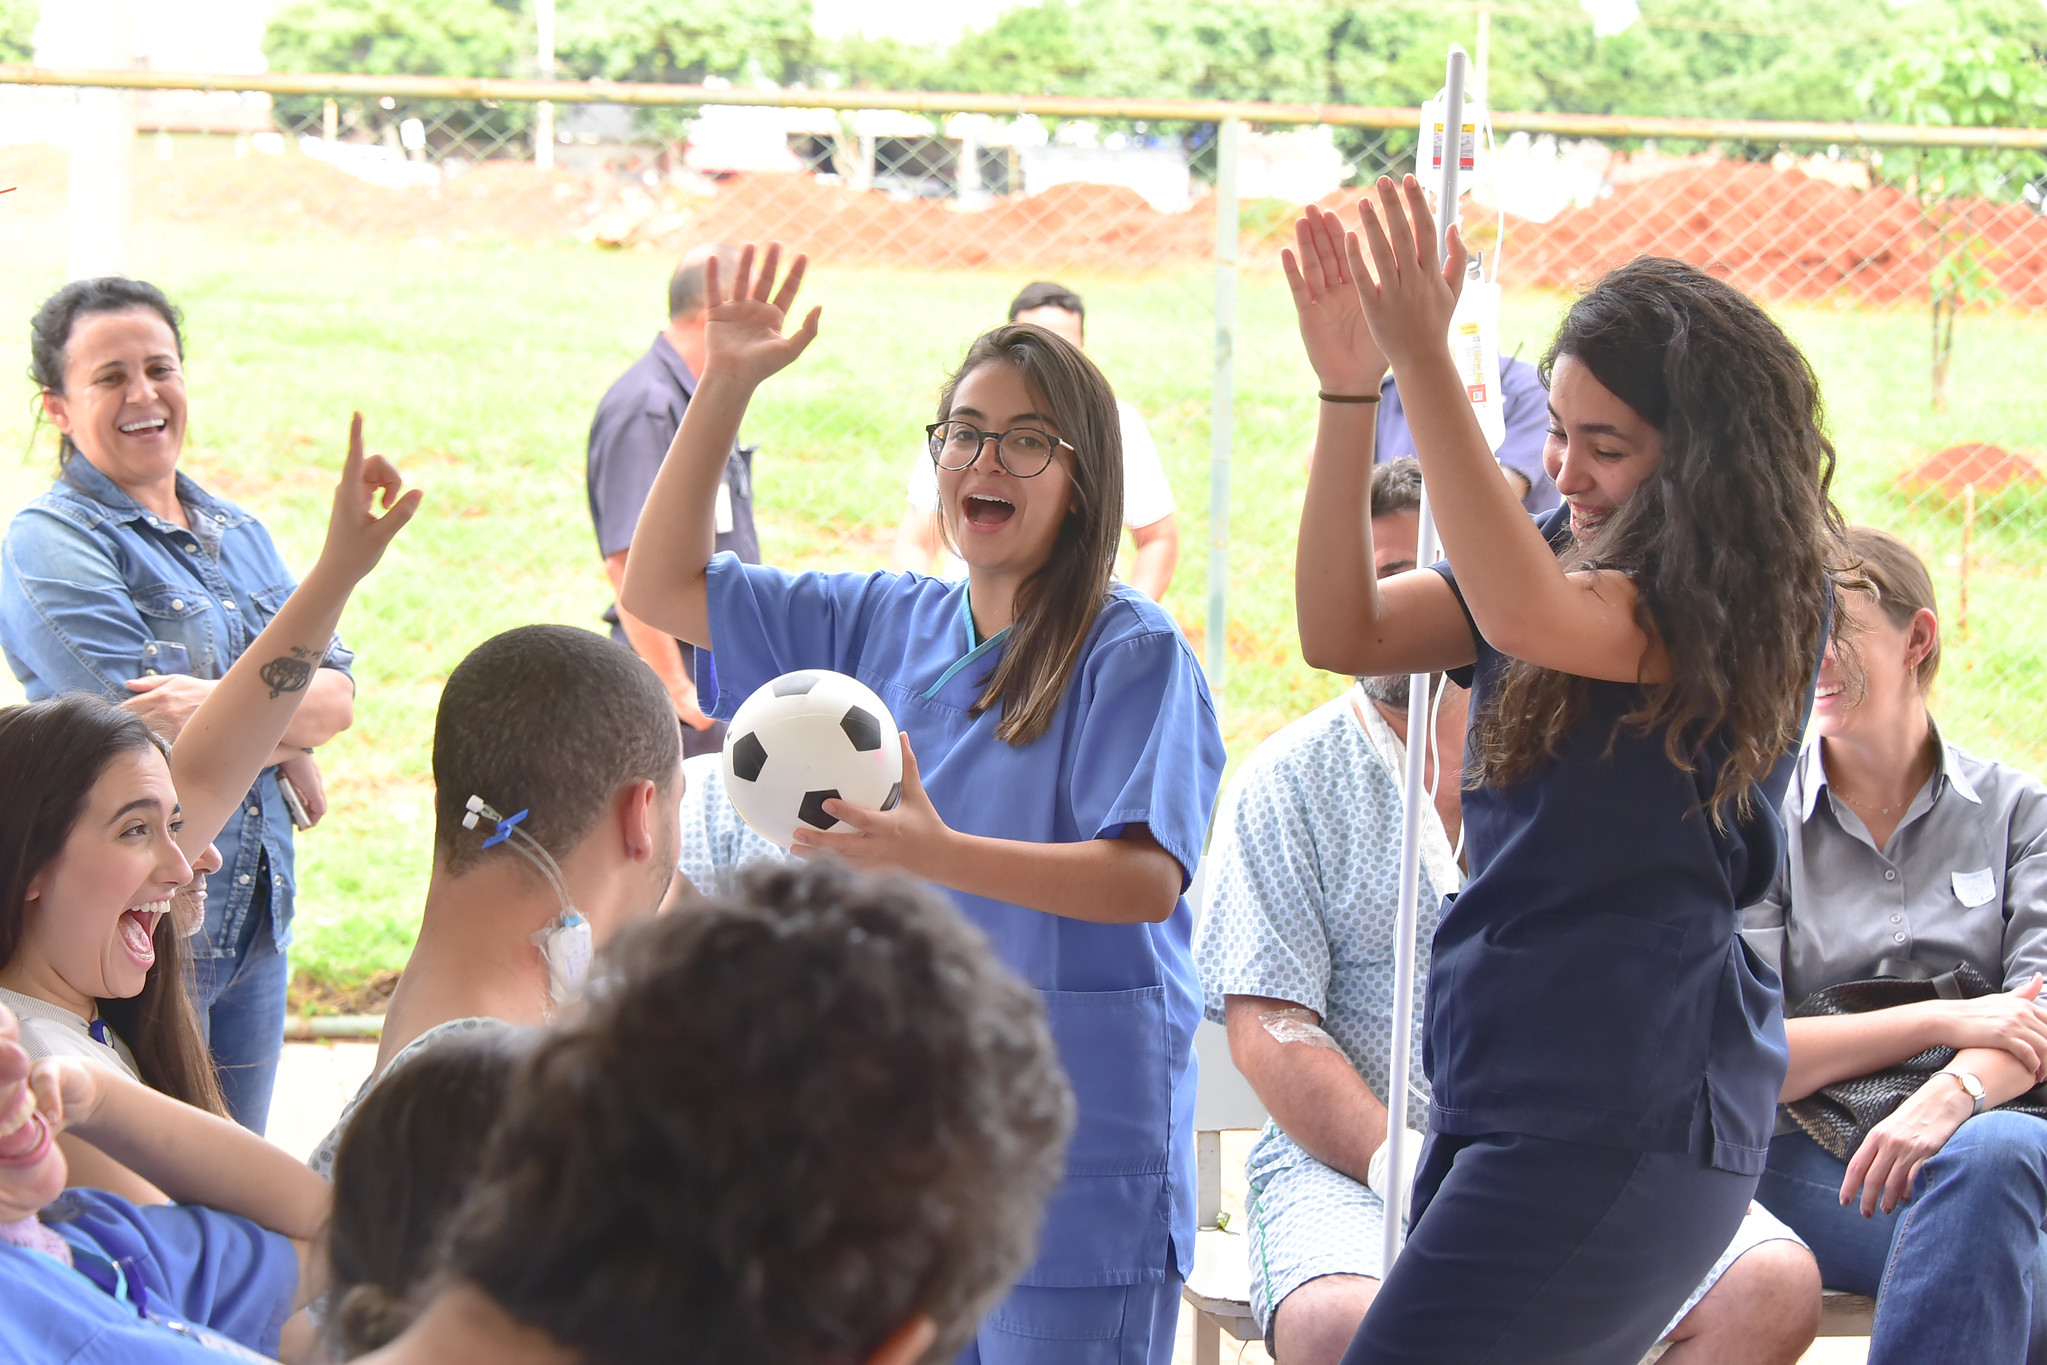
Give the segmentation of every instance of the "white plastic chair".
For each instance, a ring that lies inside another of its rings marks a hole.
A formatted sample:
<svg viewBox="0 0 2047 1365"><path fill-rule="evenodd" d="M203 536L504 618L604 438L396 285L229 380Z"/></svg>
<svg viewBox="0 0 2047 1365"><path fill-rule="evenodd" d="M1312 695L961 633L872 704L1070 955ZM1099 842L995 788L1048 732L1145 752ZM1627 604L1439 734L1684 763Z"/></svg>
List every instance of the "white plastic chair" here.
<svg viewBox="0 0 2047 1365"><path fill-rule="evenodd" d="M1197 1230L1193 1270L1183 1287L1183 1298L1194 1312L1194 1365L1220 1365L1220 1336L1226 1332L1238 1343L1263 1340L1249 1303L1248 1239L1243 1228L1219 1229L1222 1132L1260 1129L1268 1118L1264 1106L1231 1059L1225 1028L1203 1019L1193 1039L1199 1070L1195 1110L1197 1170ZM1203 912L1203 863L1186 893L1197 924Z"/></svg>

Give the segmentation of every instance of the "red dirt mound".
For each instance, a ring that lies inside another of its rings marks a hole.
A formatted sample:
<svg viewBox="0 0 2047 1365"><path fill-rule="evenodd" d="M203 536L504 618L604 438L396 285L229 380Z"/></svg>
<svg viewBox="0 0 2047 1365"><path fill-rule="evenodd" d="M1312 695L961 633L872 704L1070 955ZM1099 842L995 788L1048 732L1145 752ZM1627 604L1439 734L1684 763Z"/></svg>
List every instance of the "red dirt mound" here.
<svg viewBox="0 0 2047 1365"><path fill-rule="evenodd" d="M1539 224L1509 224L1506 269L1514 283L1574 286L1640 254L1673 256L1691 262L1748 292L1771 298L1843 297L1853 302L1890 303L1926 298L1930 230L1913 200L1894 188L1853 189L1761 163L1688 164L1657 177L1619 185L1610 197ZM2047 306L2047 223L2023 205L1968 201L1951 206L1966 230L1989 243L1989 268L2012 303Z"/></svg>
<svg viewBox="0 0 2047 1365"><path fill-rule="evenodd" d="M242 156L193 154L182 148L171 161L137 155L137 223L170 220L262 233L318 231L373 238L587 240L675 249L694 241L779 239L823 262L937 268L1081 266L1110 270L1176 269L1214 259L1212 196L1177 214L1161 214L1128 188L1067 184L965 213L948 201L912 200L830 184L800 173L735 176L707 194L595 172L541 171L520 162L484 162L431 188L381 189L298 153ZM1610 196L1542 223L1509 222L1504 257L1508 284L1574 287L1639 254L1675 255L1766 299L1829 298L1882 305L1925 301L1932 258L1927 221L1912 199L1894 188L1855 189L1787 168L1706 158L1639 158L1610 168ZM1962 231L1985 239L1988 269L2011 304L2047 309L2047 222L2024 205L1971 201L1950 206ZM50 148L0 150L0 181L22 187L6 197L9 219L62 212L64 163ZM1268 203L1247 212L1241 259L1248 269L1270 269L1291 233L1293 214ZM1360 191L1346 188L1323 201L1348 216ZM1475 240L1490 225L1473 218Z"/></svg>
<svg viewBox="0 0 2047 1365"><path fill-rule="evenodd" d="M1901 485L1914 490L1937 488L1952 497L1961 497L1966 487L1973 484L1979 495L1987 495L2014 483L2047 483L2047 473L2030 457L2008 451L1994 444L1972 443L1951 447L1931 456L1906 472L1898 479Z"/></svg>
<svg viewBox="0 0 2047 1365"><path fill-rule="evenodd" d="M1064 184L1030 197L1008 197L977 213L960 212L947 201L904 200L822 183L804 174L741 176L727 183L693 215L686 232L699 240L756 240L770 235L800 246L815 259L840 264L890 264L933 267L1056 262L1142 269L1204 258L1212 253L1212 213L1201 206L1181 215L1159 214L1133 191L1118 187Z"/></svg>

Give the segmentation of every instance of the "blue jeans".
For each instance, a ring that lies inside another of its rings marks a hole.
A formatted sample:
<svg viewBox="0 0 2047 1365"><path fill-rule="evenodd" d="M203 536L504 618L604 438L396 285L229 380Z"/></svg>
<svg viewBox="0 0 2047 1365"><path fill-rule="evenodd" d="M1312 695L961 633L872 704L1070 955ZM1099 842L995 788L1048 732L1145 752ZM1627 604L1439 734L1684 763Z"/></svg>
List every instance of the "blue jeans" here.
<svg viewBox="0 0 2047 1365"><path fill-rule="evenodd" d="M1877 1212L1865 1220L1857 1206L1842 1207L1838 1196L1848 1163L1830 1155L1802 1131L1775 1136L1771 1144L1768 1165L1757 1189L1757 1200L1800 1235L1815 1256L1825 1286L1876 1298L1880 1292L1900 1214Z"/></svg>
<svg viewBox="0 0 2047 1365"><path fill-rule="evenodd" d="M220 1082L232 1119L259 1134L265 1131L281 1050L288 980L287 954L276 945L266 876L256 904L251 905L231 956L206 956L202 947L194 962L195 1001L200 1022L220 1075Z"/></svg>
<svg viewBox="0 0 2047 1365"><path fill-rule="evenodd" d="M1878 1297L1869 1358L1871 1365L1968 1365L2047 1361L2047 1293L2034 1293L2047 1280L2047 1121L2027 1115L1995 1111L1965 1122L1945 1146L1920 1168L1911 1199L1893 1214L1862 1218L1858 1206L1841 1207L1838 1193L1848 1167L1800 1132L1777 1137L1757 1196L1766 1207L1801 1234L1816 1256L1825 1285Z"/></svg>
<svg viewBox="0 0 2047 1365"><path fill-rule="evenodd" d="M981 1323L975 1337L955 1360L954 1365L1169 1365L1173 1358L1182 1281L1170 1273L1162 1282L1082 1288L1016 1287Z"/></svg>

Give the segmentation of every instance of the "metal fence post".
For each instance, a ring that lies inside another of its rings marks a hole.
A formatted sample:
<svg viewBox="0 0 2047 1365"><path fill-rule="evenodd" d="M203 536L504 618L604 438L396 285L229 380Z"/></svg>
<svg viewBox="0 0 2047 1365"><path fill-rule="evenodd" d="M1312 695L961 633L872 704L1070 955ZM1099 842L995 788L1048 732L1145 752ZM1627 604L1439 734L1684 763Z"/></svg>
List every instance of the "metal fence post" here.
<svg viewBox="0 0 2047 1365"><path fill-rule="evenodd" d="M536 7L537 68L540 79L551 81L556 76L555 34L555 0L538 0ZM542 100L536 105L533 146L535 166L542 170L552 169L554 162L554 106L552 101Z"/></svg>
<svg viewBox="0 0 2047 1365"><path fill-rule="evenodd" d="M127 89L79 88L67 135L67 278L76 279L128 273L131 241L133 149L135 137L134 95ZM76 60L80 55L105 68L126 69L134 65L131 0L97 0L70 11L62 26L45 41L61 46L58 57Z"/></svg>
<svg viewBox="0 0 2047 1365"><path fill-rule="evenodd" d="M1239 235L1238 156L1240 120L1234 115L1220 119L1217 128L1215 315L1214 372L1212 388L1210 489L1205 670L1219 712L1222 706L1226 657L1228 540L1233 401L1233 361L1237 262Z"/></svg>

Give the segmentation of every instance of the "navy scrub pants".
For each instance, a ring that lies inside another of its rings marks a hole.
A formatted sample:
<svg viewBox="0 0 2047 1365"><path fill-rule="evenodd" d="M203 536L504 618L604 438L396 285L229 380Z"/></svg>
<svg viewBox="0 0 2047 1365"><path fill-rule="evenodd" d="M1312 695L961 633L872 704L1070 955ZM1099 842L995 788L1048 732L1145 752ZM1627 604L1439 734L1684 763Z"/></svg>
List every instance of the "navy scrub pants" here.
<svg viewBox="0 0 2047 1365"><path fill-rule="evenodd" d="M1473 1138L1430 1135L1416 1179L1416 1212L1407 1241L1344 1358L1343 1365L1445 1365L1484 1362L1521 1365L1636 1365L1735 1235L1758 1179L1713 1168L1700 1156L1684 1153L1645 1153L1506 1133Z"/></svg>

